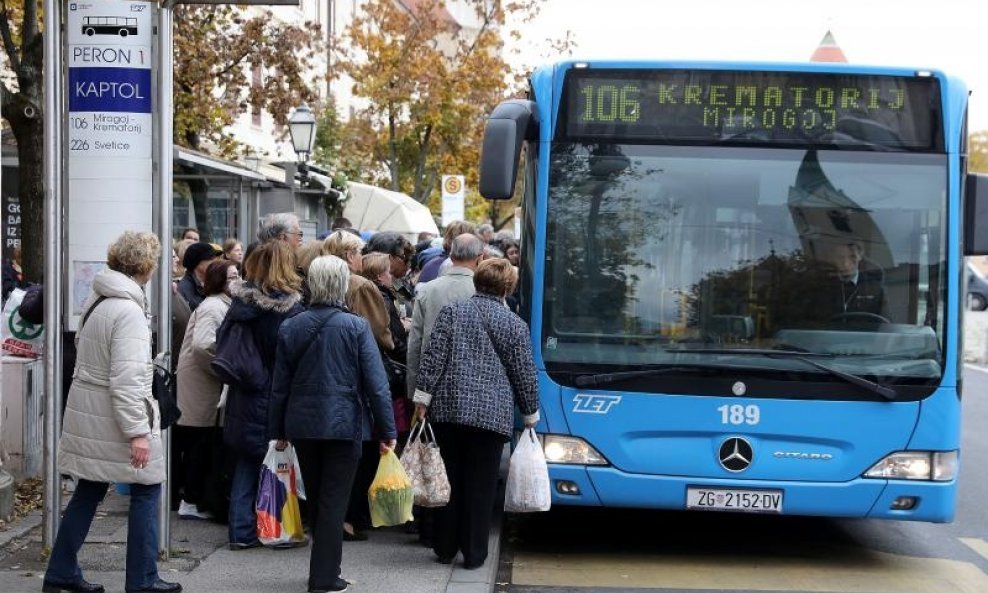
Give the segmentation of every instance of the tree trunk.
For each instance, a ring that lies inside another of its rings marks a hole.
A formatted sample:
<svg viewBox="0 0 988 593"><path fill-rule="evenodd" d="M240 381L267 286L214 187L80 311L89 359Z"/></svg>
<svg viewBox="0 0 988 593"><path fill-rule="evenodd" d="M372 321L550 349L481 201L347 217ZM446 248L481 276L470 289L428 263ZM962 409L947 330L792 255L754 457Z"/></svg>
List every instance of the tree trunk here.
<svg viewBox="0 0 988 593"><path fill-rule="evenodd" d="M389 106L388 115L389 113L389 150L390 162L391 190L396 192L400 191L399 168L397 149L397 135L394 108Z"/></svg>
<svg viewBox="0 0 988 593"><path fill-rule="evenodd" d="M32 118L19 118L16 124L9 119L18 147L19 198L21 210L21 243L23 272L26 280L40 283L44 281L45 259L44 251L45 239L44 140L43 121L40 112Z"/></svg>
<svg viewBox="0 0 988 593"><path fill-rule="evenodd" d="M200 236L200 241L209 242L214 242L208 204L208 184L205 180L199 179L190 179L187 181L191 194L193 207L195 215L196 227Z"/></svg>

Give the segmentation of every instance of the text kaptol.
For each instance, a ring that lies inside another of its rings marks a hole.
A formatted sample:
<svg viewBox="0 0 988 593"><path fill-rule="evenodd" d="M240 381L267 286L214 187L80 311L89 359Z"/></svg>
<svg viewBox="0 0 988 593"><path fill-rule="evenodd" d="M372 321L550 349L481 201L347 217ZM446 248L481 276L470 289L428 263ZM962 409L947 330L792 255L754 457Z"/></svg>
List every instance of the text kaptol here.
<svg viewBox="0 0 988 593"><path fill-rule="evenodd" d="M94 81L82 81L75 83L74 93L76 97L89 98L130 99L145 99L146 96L138 83L103 81L98 82Z"/></svg>

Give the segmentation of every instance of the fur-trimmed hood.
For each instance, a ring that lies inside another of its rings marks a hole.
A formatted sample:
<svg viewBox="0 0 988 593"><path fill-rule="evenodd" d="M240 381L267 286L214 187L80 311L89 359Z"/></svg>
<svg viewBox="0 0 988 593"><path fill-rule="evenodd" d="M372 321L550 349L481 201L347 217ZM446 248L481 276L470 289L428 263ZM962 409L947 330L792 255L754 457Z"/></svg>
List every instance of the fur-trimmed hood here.
<svg viewBox="0 0 988 593"><path fill-rule="evenodd" d="M268 294L252 283L245 281L236 281L230 285L230 294L234 297L233 306L228 313L238 320L247 320L258 316L266 312L272 312L284 315L290 312L301 303L301 293L284 294L277 292Z"/></svg>

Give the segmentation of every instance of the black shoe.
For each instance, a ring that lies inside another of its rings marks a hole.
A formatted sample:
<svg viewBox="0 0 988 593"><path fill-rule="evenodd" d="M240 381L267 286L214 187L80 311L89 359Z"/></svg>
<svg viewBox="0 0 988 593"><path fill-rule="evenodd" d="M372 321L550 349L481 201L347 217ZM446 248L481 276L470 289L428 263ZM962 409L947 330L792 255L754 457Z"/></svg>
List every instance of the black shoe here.
<svg viewBox="0 0 988 593"><path fill-rule="evenodd" d="M347 591L349 583L344 579L337 577L334 582L329 588L309 589L309 593L331 593L329 592L337 593Z"/></svg>
<svg viewBox="0 0 988 593"><path fill-rule="evenodd" d="M439 556L437 554L436 561L438 563L448 565L453 563L454 558L453 557L449 557Z"/></svg>
<svg viewBox="0 0 988 593"><path fill-rule="evenodd" d="M233 542L229 543L229 549L233 551L237 551L244 550L261 547L263 544L258 540L254 540L250 542Z"/></svg>
<svg viewBox="0 0 988 593"><path fill-rule="evenodd" d="M72 584L57 584L44 579L42 589L43 593L104 593L105 589L103 585L94 583L90 583L82 579Z"/></svg>
<svg viewBox="0 0 988 593"><path fill-rule="evenodd" d="M464 561L463 568L467 570L473 570L483 567L486 561L476 562L468 562Z"/></svg>
<svg viewBox="0 0 988 593"><path fill-rule="evenodd" d="M150 586L145 588L133 590L127 588L126 593L178 593L182 591L182 586L178 583L168 582L159 578Z"/></svg>
<svg viewBox="0 0 988 593"><path fill-rule="evenodd" d="M344 528L343 535L343 541L365 541L369 538L366 533L355 529L353 533L349 533Z"/></svg>
<svg viewBox="0 0 988 593"><path fill-rule="evenodd" d="M310 539L306 538L302 540L294 540L286 542L280 542L269 546L274 549L289 549L305 547L309 545L309 540Z"/></svg>

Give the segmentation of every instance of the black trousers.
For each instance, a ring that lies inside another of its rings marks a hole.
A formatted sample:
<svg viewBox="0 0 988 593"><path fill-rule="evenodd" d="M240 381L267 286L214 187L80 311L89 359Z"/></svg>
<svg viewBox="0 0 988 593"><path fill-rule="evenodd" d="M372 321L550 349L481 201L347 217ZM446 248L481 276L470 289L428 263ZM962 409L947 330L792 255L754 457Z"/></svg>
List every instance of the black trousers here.
<svg viewBox="0 0 988 593"><path fill-rule="evenodd" d="M292 441L298 456L307 498L308 518L312 537L308 585L309 590L328 590L340 575L342 554L344 515L361 452L360 445L351 441L335 440L300 440Z"/></svg>
<svg viewBox="0 0 988 593"><path fill-rule="evenodd" d="M174 466L175 481L182 499L187 503L199 505L205 502L204 497L207 481L214 470L213 465L217 446L222 448L222 427L195 427L176 425L173 431L175 447Z"/></svg>
<svg viewBox="0 0 988 593"><path fill-rule="evenodd" d="M345 521L349 523L357 530L371 529L371 522L369 506L368 491L374 479L380 461L379 446L379 441L364 441L360 444L361 450L361 455L353 481L345 516Z"/></svg>
<svg viewBox="0 0 988 593"><path fill-rule="evenodd" d="M490 431L454 424L438 423L433 426L451 487L451 496L448 506L436 509L433 548L438 557L450 560L462 551L465 567L479 567L487 558L493 508L496 495L499 464L506 439L501 435Z"/></svg>

